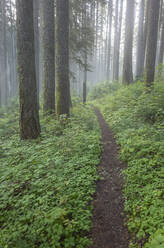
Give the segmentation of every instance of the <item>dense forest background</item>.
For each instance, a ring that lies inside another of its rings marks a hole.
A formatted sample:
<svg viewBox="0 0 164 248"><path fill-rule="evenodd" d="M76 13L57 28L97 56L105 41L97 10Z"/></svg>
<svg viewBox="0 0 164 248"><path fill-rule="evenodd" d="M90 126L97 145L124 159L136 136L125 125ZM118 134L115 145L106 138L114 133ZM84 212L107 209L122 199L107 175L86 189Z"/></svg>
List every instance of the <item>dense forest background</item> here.
<svg viewBox="0 0 164 248"><path fill-rule="evenodd" d="M125 83L130 83L139 79L143 79L144 70L145 66L146 50L148 46L148 26L152 26L151 36L157 41L157 50L155 49L156 45L150 48L152 54L154 49L156 60L155 64L159 72L163 59L164 34L163 11L163 1L157 1L152 8L157 9L156 23L149 23L148 18L148 8L151 8L151 1L125 1L121 0L115 1L107 1L103 0L95 1L75 1L71 0L69 7L69 37L69 71L71 94L85 98L85 93L83 97L83 90L87 81L87 90L99 82L104 80L121 81ZM0 31L1 35L0 44L1 62L0 67L1 73L0 96L0 103L7 105L10 98L18 95L17 55L16 26L16 4L14 0L2 0L0 8ZM44 66L48 58L44 52L44 48L49 40L43 38L50 32L52 33L57 23L55 11L51 0L49 5L45 7L42 1L37 0L33 2L33 10L34 27L36 75L38 94L42 93L45 77ZM54 61L49 67L55 66L55 38L52 34L51 39L52 45L51 49L54 49L54 53L50 59ZM43 19L50 18L49 16L53 6L55 16L48 20ZM48 22L52 27L48 27Z"/></svg>
<svg viewBox="0 0 164 248"><path fill-rule="evenodd" d="M0 248L144 248L164 248L164 243L164 112L164 0L0 0Z"/></svg>

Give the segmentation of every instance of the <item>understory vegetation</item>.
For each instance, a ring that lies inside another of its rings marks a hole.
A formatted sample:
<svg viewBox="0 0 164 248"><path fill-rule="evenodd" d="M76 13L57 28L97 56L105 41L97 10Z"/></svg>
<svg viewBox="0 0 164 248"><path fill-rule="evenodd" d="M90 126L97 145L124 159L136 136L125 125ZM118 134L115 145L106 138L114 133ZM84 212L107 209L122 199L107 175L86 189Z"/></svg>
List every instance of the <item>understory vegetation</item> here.
<svg viewBox="0 0 164 248"><path fill-rule="evenodd" d="M98 98L94 102L100 109L106 120L112 128L115 134L118 143L121 147L120 157L127 165L127 169L123 171L125 178L124 194L125 200L125 208L128 219L128 230L132 233L133 239L131 242L131 247L159 248L163 248L164 242L164 86L163 82L159 82L155 83L153 91L149 94L145 91L143 83L139 82L123 88L118 85L119 90L113 90L112 85L104 88L104 96L100 97L103 91L103 85L100 85L90 93L90 99ZM111 89L110 93L105 89Z"/></svg>
<svg viewBox="0 0 164 248"><path fill-rule="evenodd" d="M0 183L0 248L39 248L45 248L52 247L57 248L86 247L90 242L87 235L91 227L92 205L91 203L93 194L95 191L95 183L98 178L96 166L99 162L101 150L100 139L100 131L96 117L93 112L89 107L80 105L74 107L69 122L63 117L57 122L52 115L46 118L41 117L41 121L42 133L41 137L34 141L20 141L18 123L18 113L16 109L15 103L12 103L7 113L1 109L0 128L0 172L1 176Z"/></svg>

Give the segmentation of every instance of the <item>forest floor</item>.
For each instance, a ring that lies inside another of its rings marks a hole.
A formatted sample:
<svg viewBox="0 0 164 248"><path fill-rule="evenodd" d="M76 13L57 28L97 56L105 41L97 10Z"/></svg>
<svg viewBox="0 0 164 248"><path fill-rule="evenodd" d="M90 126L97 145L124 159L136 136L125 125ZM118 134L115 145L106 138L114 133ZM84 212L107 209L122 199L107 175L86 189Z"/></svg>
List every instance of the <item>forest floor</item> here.
<svg viewBox="0 0 164 248"><path fill-rule="evenodd" d="M129 240L129 236L128 231L124 224L126 219L124 211L124 203L122 190L123 186L123 179L121 173L122 169L126 166L122 162L118 160L118 148L115 141L114 137L108 125L105 121L102 115L99 110L95 107L95 112L98 118L98 119L102 134L102 138L103 150L101 161L99 167L99 171L100 179L97 184L97 188L94 201L93 226L91 235L92 235L93 244L91 248L128 248Z"/></svg>

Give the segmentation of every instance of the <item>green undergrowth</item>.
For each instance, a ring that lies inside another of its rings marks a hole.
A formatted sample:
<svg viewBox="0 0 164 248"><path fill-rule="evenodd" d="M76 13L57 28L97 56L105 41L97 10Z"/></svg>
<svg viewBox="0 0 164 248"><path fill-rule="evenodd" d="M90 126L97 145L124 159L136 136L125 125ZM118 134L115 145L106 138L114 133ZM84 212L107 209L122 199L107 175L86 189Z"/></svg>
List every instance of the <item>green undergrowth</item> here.
<svg viewBox="0 0 164 248"><path fill-rule="evenodd" d="M15 110L15 106L6 113L1 110L0 127L0 210L0 248L72 248L79 248L88 247L90 241L87 237L89 231L91 227L92 206L91 202L95 188L95 183L98 178L96 166L99 162L101 150L100 139L100 132L96 118L90 107L79 105L73 108L69 122L67 123L55 121L54 117L50 117L46 119L41 118L42 135L37 141L20 141L18 133L18 114Z"/></svg>
<svg viewBox="0 0 164 248"><path fill-rule="evenodd" d="M124 193L125 199L125 208L128 218L128 225L129 231L135 236L130 247L160 248L164 248L164 83L162 82L155 83L154 90L149 94L145 93L143 83L138 82L127 87L121 87L119 90L107 95L102 98L95 101L94 104L98 106L104 115L105 118L115 133L117 142L121 145L121 152L120 157L128 165L126 170L124 171L125 181Z"/></svg>

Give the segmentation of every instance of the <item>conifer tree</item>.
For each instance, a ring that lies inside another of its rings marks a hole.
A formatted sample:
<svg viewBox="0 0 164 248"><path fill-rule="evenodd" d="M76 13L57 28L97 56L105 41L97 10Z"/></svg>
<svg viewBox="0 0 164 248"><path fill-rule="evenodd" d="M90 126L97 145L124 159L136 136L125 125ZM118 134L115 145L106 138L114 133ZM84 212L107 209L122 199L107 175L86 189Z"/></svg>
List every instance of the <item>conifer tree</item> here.
<svg viewBox="0 0 164 248"><path fill-rule="evenodd" d="M69 77L69 0L65 1L66 0L57 0L56 3L56 112L59 119L59 116L64 114L68 116L69 116L70 98Z"/></svg>
<svg viewBox="0 0 164 248"><path fill-rule="evenodd" d="M157 1L151 0L149 2L149 7L148 26L147 47L146 56L146 66L145 77L145 81L147 88L151 89L152 88L155 74L155 65L157 46L158 28L159 12L160 4L160 0L155 0Z"/></svg>
<svg viewBox="0 0 164 248"><path fill-rule="evenodd" d="M18 67L19 89L20 113L20 135L21 139L33 139L37 138L40 134L40 129L39 116L37 104L37 87L36 82L35 63L34 40L33 14L33 0L16 0L17 12L17 41L18 63Z"/></svg>
<svg viewBox="0 0 164 248"><path fill-rule="evenodd" d="M135 1L133 0L127 0L126 15L126 26L125 35L124 52L123 70L123 78L122 80L123 84L129 84L133 82L133 75L132 62L133 44L133 39L134 21L134 15Z"/></svg>
<svg viewBox="0 0 164 248"><path fill-rule="evenodd" d="M54 14L55 16L54 9L54 0L42 0L42 10L43 18L42 16L43 34L43 109L44 113L51 113L55 111L55 42L54 35L55 29L54 22L55 24Z"/></svg>

